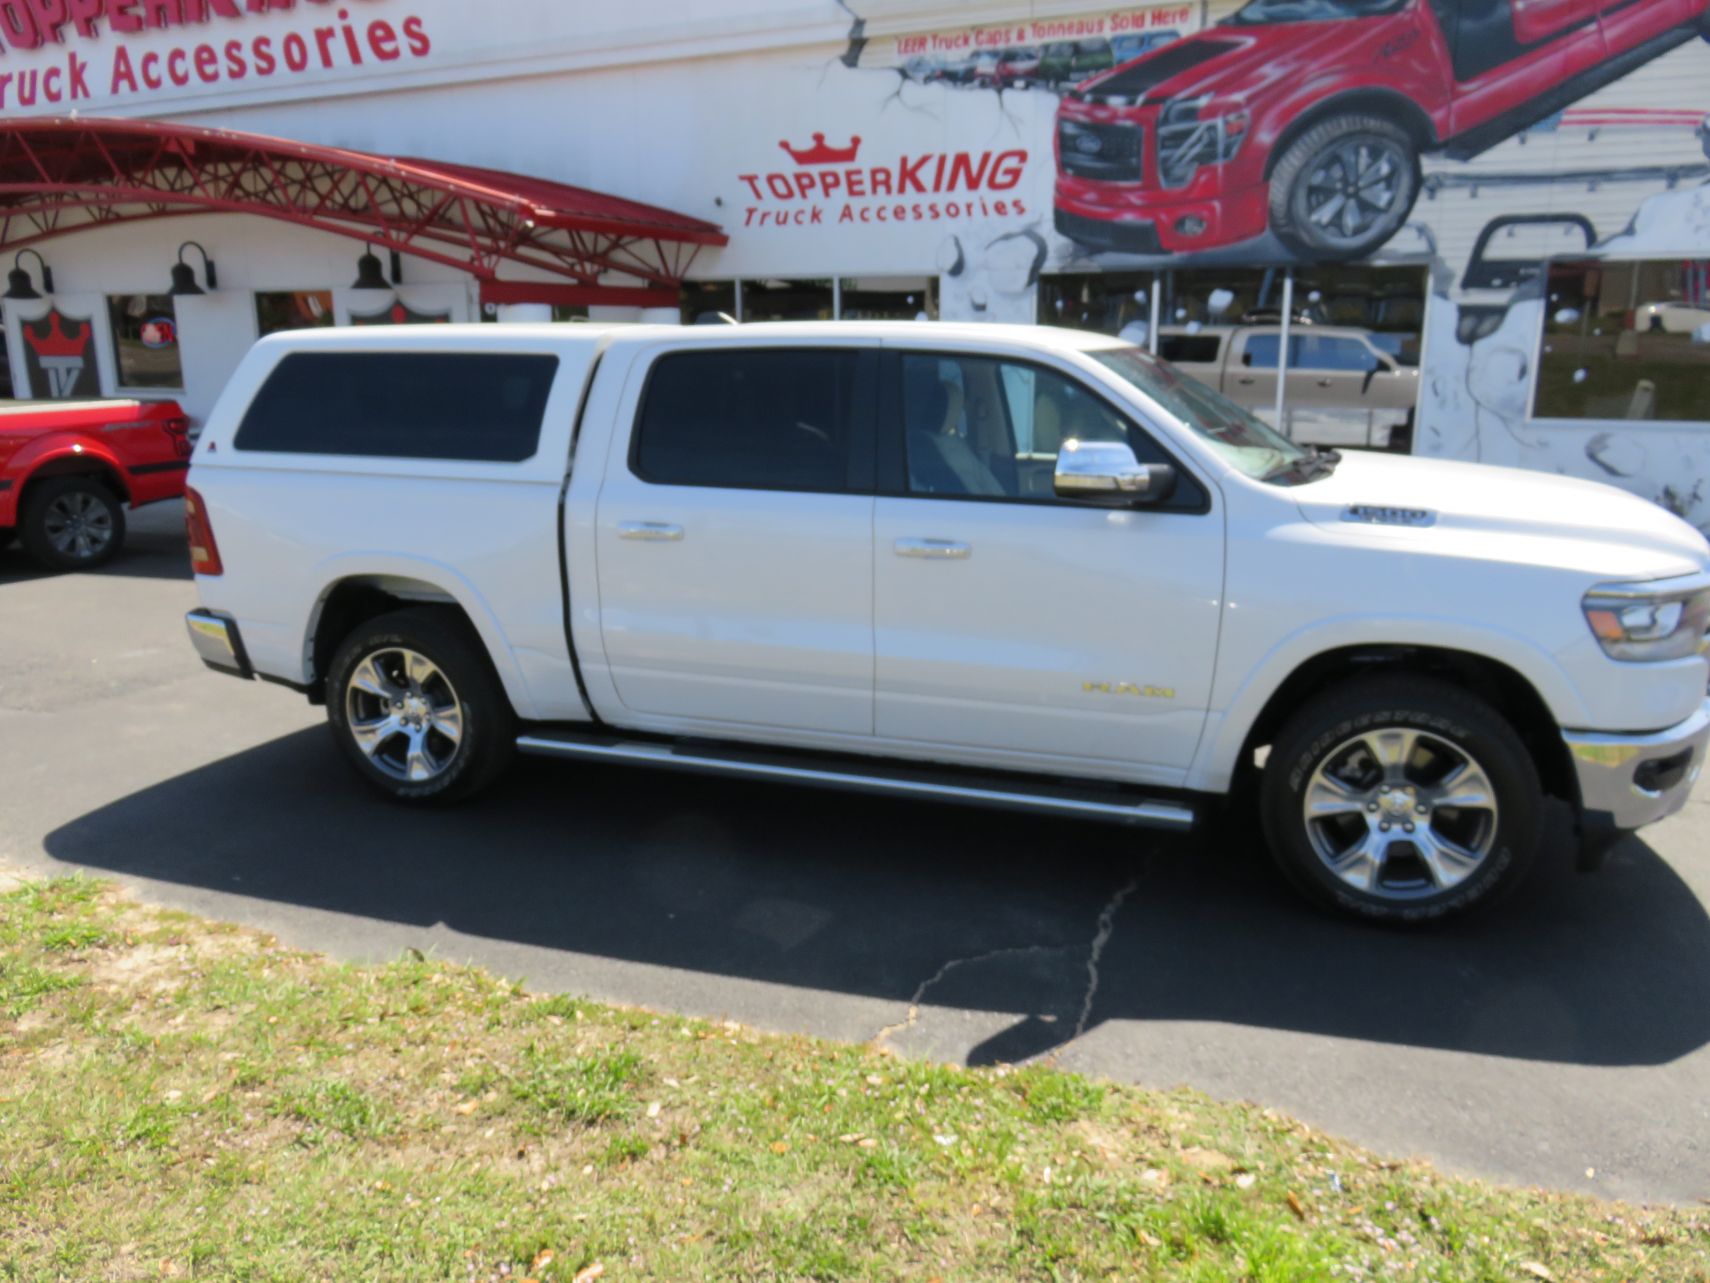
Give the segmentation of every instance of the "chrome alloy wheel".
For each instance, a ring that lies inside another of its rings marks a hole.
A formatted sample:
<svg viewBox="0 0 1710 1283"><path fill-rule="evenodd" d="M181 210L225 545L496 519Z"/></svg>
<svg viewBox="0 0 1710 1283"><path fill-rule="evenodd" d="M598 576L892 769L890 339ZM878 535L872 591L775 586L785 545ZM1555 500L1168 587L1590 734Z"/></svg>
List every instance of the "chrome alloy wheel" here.
<svg viewBox="0 0 1710 1283"><path fill-rule="evenodd" d="M1480 868L1494 846L1498 825L1496 789L1482 766L1462 748L1439 736L1404 726L1370 730L1343 742L1320 761L1303 794L1304 821L1312 848L1324 865L1347 886L1371 895L1400 900L1425 898L1460 885Z"/></svg>
<svg viewBox="0 0 1710 1283"><path fill-rule="evenodd" d="M1381 138L1367 136L1340 143L1315 159L1307 175L1304 196L1304 217L1328 243L1351 245L1362 242L1381 222L1389 218L1402 198L1411 163L1399 145Z"/></svg>
<svg viewBox="0 0 1710 1283"><path fill-rule="evenodd" d="M98 496L81 490L73 490L58 497L49 504L44 515L42 529L54 550L62 556L81 561L98 557L110 544L114 536L114 521L112 508Z"/></svg>
<svg viewBox="0 0 1710 1283"><path fill-rule="evenodd" d="M345 713L349 732L362 753L382 772L400 781L418 783L435 779L451 767L464 736L464 710L451 683L428 658L413 650L393 646L367 654L352 670L345 693Z"/></svg>

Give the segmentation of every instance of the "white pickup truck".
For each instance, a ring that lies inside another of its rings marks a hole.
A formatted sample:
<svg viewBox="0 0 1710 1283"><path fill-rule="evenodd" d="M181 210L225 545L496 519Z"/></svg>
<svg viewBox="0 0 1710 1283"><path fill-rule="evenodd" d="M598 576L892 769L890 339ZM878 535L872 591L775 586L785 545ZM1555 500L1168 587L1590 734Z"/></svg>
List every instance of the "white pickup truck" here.
<svg viewBox="0 0 1710 1283"><path fill-rule="evenodd" d="M1269 848L1293 884L1325 905L1397 922L1438 917L1492 900L1517 883L1535 851L1546 795L1573 807L1586 866L1620 834L1678 810L1699 773L1710 734L1704 636L1710 617L1710 545L1662 509L1603 485L1466 464L1301 450L1219 395L1128 344L1083 332L1024 327L822 323L712 327L488 326L282 334L256 344L208 420L194 452L188 513L200 608L188 617L191 638L210 667L287 685L326 705L334 738L362 776L392 797L416 803L464 798L492 780L514 751L746 776L1180 829L1252 782Z"/></svg>

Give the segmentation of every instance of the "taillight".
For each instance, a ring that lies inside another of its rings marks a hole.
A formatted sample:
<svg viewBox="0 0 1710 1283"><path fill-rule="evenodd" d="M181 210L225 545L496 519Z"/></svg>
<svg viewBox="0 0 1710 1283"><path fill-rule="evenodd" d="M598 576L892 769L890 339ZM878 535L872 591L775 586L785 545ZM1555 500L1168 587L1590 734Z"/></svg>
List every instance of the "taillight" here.
<svg viewBox="0 0 1710 1283"><path fill-rule="evenodd" d="M193 488L186 488L185 505L187 534L193 573L202 576L218 576L223 574L223 568L206 506L200 494Z"/></svg>
<svg viewBox="0 0 1710 1283"><path fill-rule="evenodd" d="M170 439L176 454L182 458L188 458L192 454L193 444L189 437L190 420L182 415L162 421L162 425Z"/></svg>

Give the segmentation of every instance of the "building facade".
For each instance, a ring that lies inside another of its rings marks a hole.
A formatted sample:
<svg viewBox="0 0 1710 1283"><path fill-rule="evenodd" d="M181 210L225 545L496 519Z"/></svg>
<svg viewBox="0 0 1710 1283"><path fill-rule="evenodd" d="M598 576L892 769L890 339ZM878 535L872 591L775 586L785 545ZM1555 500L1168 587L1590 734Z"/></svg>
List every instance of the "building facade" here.
<svg viewBox="0 0 1710 1283"><path fill-rule="evenodd" d="M1710 53L1710 0L1224 0L1099 8L1082 0L907 3L902 0L635 0L620 6L546 0L0 0L0 235L13 273L3 312L13 395L174 395L199 419L250 342L279 327L388 321L904 317L1033 321L1106 329L1152 347L1302 439L1547 469L1616 483L1710 528Z"/></svg>

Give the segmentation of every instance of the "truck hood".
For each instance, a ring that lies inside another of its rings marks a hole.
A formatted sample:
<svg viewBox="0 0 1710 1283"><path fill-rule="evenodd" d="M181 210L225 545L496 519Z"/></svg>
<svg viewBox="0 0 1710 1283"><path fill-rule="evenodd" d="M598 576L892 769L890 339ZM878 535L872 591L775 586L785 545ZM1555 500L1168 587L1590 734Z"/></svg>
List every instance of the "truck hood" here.
<svg viewBox="0 0 1710 1283"><path fill-rule="evenodd" d="M1211 92L1246 95L1263 87L1299 75L1303 67L1318 65L1321 59L1346 58L1349 38L1360 36L1358 19L1338 21L1251 26L1218 25L1160 48L1081 83L1068 97L1091 102L1134 102L1149 94L1153 102L1188 93Z"/></svg>
<svg viewBox="0 0 1710 1283"><path fill-rule="evenodd" d="M1347 532L1361 531L1445 547L1454 542L1473 556L1573 566L1595 573L1643 579L1690 573L1710 568L1710 545L1704 534L1652 502L1601 483L1518 469L1453 461L1349 451L1331 475L1299 486L1291 493L1309 522Z"/></svg>

